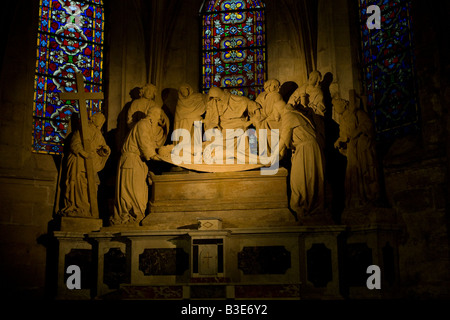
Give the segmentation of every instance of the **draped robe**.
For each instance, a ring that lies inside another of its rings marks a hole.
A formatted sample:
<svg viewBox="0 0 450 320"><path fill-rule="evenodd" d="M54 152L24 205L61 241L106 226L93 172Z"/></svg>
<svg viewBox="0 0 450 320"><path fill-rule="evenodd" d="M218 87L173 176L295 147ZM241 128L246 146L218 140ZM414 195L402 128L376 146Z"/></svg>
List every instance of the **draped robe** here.
<svg viewBox="0 0 450 320"><path fill-rule="evenodd" d="M137 122L132 128L123 146L121 156L119 161L116 188L116 200L113 217L110 219L111 224L138 224L145 216L148 200L148 187L147 178L149 169L146 162L156 154L156 149L162 146L164 142L162 141L163 129L158 123L152 123L149 116Z"/></svg>
<svg viewBox="0 0 450 320"><path fill-rule="evenodd" d="M73 135L70 144L70 152L67 161L67 172L66 187L64 199L64 207L59 213L67 216L90 216L90 205L88 193L87 177L85 159L79 154L84 150L81 138L80 131L76 130ZM96 173L102 170L105 165L109 155L109 149L101 132L94 124L89 123L87 129L87 139L91 149L89 156L93 161L93 166ZM96 175L96 189L100 181L97 174ZM102 149L108 151L107 153L101 153Z"/></svg>
<svg viewBox="0 0 450 320"><path fill-rule="evenodd" d="M323 154L317 142L314 128L305 116L298 111L292 110L290 111L285 111L282 117L282 129L280 141L286 145L286 147L292 149L290 180L291 193L290 204L291 209L301 216L305 214L311 214L318 213L323 209L324 201L324 184L323 161Z"/></svg>
<svg viewBox="0 0 450 320"><path fill-rule="evenodd" d="M345 178L346 204L347 207L357 207L375 201L379 195L378 173L375 147L374 128L371 119L364 111L356 110L355 112L345 111L340 122L340 140L347 141L345 150L341 151L347 158L347 165Z"/></svg>
<svg viewBox="0 0 450 320"><path fill-rule="evenodd" d="M294 106L300 103L301 96L307 94L307 103L306 107L305 114L312 122L316 131L316 137L320 147L324 150L325 144L325 126L324 117L326 109L323 99L324 99L322 90L319 87L307 84L298 88L291 96L288 103Z"/></svg>

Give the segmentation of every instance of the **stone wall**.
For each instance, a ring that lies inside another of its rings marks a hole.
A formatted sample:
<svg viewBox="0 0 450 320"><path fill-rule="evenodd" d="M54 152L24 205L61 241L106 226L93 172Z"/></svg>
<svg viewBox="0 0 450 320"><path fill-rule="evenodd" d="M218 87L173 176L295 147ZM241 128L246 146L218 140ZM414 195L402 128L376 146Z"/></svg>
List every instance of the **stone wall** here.
<svg viewBox="0 0 450 320"><path fill-rule="evenodd" d="M331 73L333 82L330 88L331 94L339 93L340 97L344 99L349 99L348 93L350 89L354 89L358 92L361 92L360 74L358 70L358 49L359 43L354 41L355 36L357 37L359 32L358 27L357 7L351 6L347 0L330 1L328 0L320 0L318 10L318 33L317 56L317 68L322 74Z"/></svg>
<svg viewBox="0 0 450 320"><path fill-rule="evenodd" d="M8 4L5 9L8 14L2 16L7 20L3 22L9 31L5 38L5 48L2 52L3 58L0 79L0 138L0 269L3 279L0 285L0 296L7 295L10 297L31 298L44 296L46 277L46 241L47 225L52 218L57 174L57 165L52 156L42 155L31 153L32 116L34 93L34 74L36 54L36 38L38 11L38 1L27 0Z"/></svg>
<svg viewBox="0 0 450 320"><path fill-rule="evenodd" d="M448 108L450 104L450 93L448 75L450 68L448 41L443 41L448 33L445 14L449 9L447 3L431 7L427 1L414 1L412 8L415 61L421 122L421 132L415 135L410 135L394 141L384 160L387 197L390 203L397 211L403 230L403 234L399 250L401 277L406 297L439 298L450 296L450 245L449 228L450 224L449 213L449 145Z"/></svg>
<svg viewBox="0 0 450 320"><path fill-rule="evenodd" d="M432 298L448 296L448 290L450 282L449 273L450 266L448 256L449 252L448 239L448 227L446 221L446 207L445 194L447 186L447 170L444 158L424 160L407 166L386 168L385 172L387 193L391 204L396 209L402 230L399 242L399 261L400 275L405 296L410 297L423 297Z"/></svg>

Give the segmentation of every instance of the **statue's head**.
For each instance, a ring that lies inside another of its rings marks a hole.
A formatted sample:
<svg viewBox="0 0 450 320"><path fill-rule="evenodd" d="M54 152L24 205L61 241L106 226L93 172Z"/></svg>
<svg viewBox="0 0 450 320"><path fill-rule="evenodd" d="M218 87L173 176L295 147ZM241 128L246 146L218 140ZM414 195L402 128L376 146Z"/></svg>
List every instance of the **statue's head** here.
<svg viewBox="0 0 450 320"><path fill-rule="evenodd" d="M93 123L96 127L100 129L102 127L105 122L105 116L101 113L99 112L92 115L91 119L91 123Z"/></svg>
<svg viewBox="0 0 450 320"><path fill-rule="evenodd" d="M345 113L344 112L347 110L349 103L350 102L346 100L341 98L333 98L332 100L332 104L335 112L339 114Z"/></svg>
<svg viewBox="0 0 450 320"><path fill-rule="evenodd" d="M314 71L313 71L309 74L308 83L310 85L318 85L321 80L322 77L320 72L316 70Z"/></svg>
<svg viewBox="0 0 450 320"><path fill-rule="evenodd" d="M141 96L147 99L154 100L156 96L156 93L157 89L155 85L151 84L146 84L142 87L141 92Z"/></svg>
<svg viewBox="0 0 450 320"><path fill-rule="evenodd" d="M280 88L280 82L276 79L269 79L271 80L267 80L264 84L264 90L267 92L278 92Z"/></svg>
<svg viewBox="0 0 450 320"><path fill-rule="evenodd" d="M192 87L188 84L184 84L180 86L178 92L180 98L185 98L189 97L192 93L193 91Z"/></svg>
<svg viewBox="0 0 450 320"><path fill-rule="evenodd" d="M224 94L224 93L220 88L216 87L211 87L208 94L209 96L209 100L213 99L217 99L221 100Z"/></svg>
<svg viewBox="0 0 450 320"><path fill-rule="evenodd" d="M152 122L153 123L157 123L161 117L161 115L162 109L158 107L153 107L155 108L150 108L148 115L148 116Z"/></svg>

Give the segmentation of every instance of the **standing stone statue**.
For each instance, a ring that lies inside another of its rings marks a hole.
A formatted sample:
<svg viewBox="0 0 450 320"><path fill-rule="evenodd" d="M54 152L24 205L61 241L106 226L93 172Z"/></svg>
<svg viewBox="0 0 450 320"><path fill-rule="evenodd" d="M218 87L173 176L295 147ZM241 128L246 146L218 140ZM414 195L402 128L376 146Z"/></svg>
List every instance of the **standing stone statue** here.
<svg viewBox="0 0 450 320"><path fill-rule="evenodd" d="M141 89L140 93L141 97L133 101L128 111L127 118L127 123L129 130L136 123L141 119L146 116L151 108L159 108L155 100L157 89L155 85L151 84L145 84Z"/></svg>
<svg viewBox="0 0 450 320"><path fill-rule="evenodd" d="M319 71L312 71L309 76L307 83L296 89L289 99L288 104L290 104L296 108L304 111L306 116L310 118L317 132L317 139L320 147L324 151L325 143L325 126L324 119L326 108L324 102L324 98L322 90L320 86L321 74Z"/></svg>
<svg viewBox="0 0 450 320"><path fill-rule="evenodd" d="M87 176L85 163L85 159L89 157L92 159L95 173L101 171L104 167L111 151L102 134L101 129L105 121L105 116L101 113L96 113L91 118L88 124L87 131L87 139L91 147L91 153L84 150L80 132L79 130L75 131L70 142L70 152L67 161L67 168L64 201L64 208L59 211L59 214L63 216L80 217L90 217L90 205L88 193ZM98 175L96 175L96 187L100 182Z"/></svg>
<svg viewBox="0 0 450 320"><path fill-rule="evenodd" d="M247 157L250 153L248 138L245 132L250 125L261 120L261 108L260 104L244 96L240 96L232 94L217 87L212 87L209 92L209 99L206 110L205 119L205 130L214 129L221 130L225 141L223 146L227 146L229 143L234 146L234 150L236 150L238 159L244 159L240 157ZM235 156L224 151L223 153L228 160ZM228 129L235 132L228 137ZM241 149L240 147L245 145L245 148ZM208 140L208 134L206 134Z"/></svg>
<svg viewBox="0 0 450 320"><path fill-rule="evenodd" d="M297 214L298 218L323 213L324 205L324 187L323 154L318 144L316 137L316 133L309 119L300 112L293 109L290 105L286 105L282 117L282 128L280 138L280 157L283 157L286 148L292 149L292 153L290 179L291 194L290 201L290 206Z"/></svg>
<svg viewBox="0 0 450 320"><path fill-rule="evenodd" d="M193 88L188 84L184 84L179 87L178 94L178 99L175 112L174 126L174 130L179 129L185 129L191 134L191 138L195 137L194 136L194 121L202 121L202 116L206 111L206 107L208 95L194 92ZM175 137L174 141L178 141L178 137ZM201 144L202 142L200 136L200 141L196 142ZM194 139L192 139L193 144L194 143Z"/></svg>
<svg viewBox="0 0 450 320"><path fill-rule="evenodd" d="M280 83L277 79L267 80L264 84L264 91L258 95L255 101L259 103L262 107L261 114L262 121L257 122L256 127L258 133L260 129L267 129L267 138L269 147L271 147L271 130L275 129L280 130L281 128L281 115L284 111L285 103L280 93L279 94Z"/></svg>
<svg viewBox="0 0 450 320"><path fill-rule="evenodd" d="M111 225L130 224L138 224L145 216L148 200L148 185L147 178L149 170L147 163L149 159L159 160L156 150L162 145L158 138L163 130L159 123L160 118L163 111L159 108L152 108L147 116L136 123L132 128L123 146L118 168L116 188L116 201L113 215L110 219Z"/></svg>
<svg viewBox="0 0 450 320"><path fill-rule="evenodd" d="M355 103L350 104L349 101L342 99L333 99L333 106L335 111L341 116L339 137L334 145L343 155L347 157L347 164L345 178L346 208L351 208L360 207L378 200L379 194L379 185L375 146L375 138L374 127L370 118L367 113L357 107Z"/></svg>
<svg viewBox="0 0 450 320"><path fill-rule="evenodd" d="M244 96L235 95L225 91L217 87L212 87L209 92L209 99L207 110L212 114L205 116L205 120L208 118L218 117L218 119L211 119L211 123L217 123L217 126L221 129L242 129L245 131L251 123L248 118L252 118L259 121L261 118L261 106L256 102Z"/></svg>
<svg viewBox="0 0 450 320"><path fill-rule="evenodd" d="M194 121L202 121L202 115L205 114L208 95L199 93L194 91L192 87L188 84L184 84L179 87L178 94L178 99L175 112L174 129L182 128L187 130L193 134L194 125Z"/></svg>
<svg viewBox="0 0 450 320"><path fill-rule="evenodd" d="M134 100L131 105L128 111L127 115L127 119L128 133L134 125L142 119L149 115L153 109L158 109L156 112L160 114L160 118L158 121L159 125L163 130L158 132L157 143L162 145L166 142L170 127L170 121L167 115L160 107L155 100L157 89L155 85L151 84L147 84L140 90L141 98Z"/></svg>

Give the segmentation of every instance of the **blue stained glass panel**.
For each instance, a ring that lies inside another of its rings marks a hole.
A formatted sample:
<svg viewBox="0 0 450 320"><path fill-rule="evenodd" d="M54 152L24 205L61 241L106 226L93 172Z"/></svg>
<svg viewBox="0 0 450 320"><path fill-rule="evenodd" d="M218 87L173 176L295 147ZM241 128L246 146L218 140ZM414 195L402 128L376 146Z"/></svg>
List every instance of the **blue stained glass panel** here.
<svg viewBox="0 0 450 320"><path fill-rule="evenodd" d="M418 102L416 96L414 61L410 9L411 11L411 1L401 0L394 1L380 0L359 0L360 14L362 59L364 76L363 78L365 90L367 95L368 110L374 121L378 139L388 139L408 133L413 132L418 129L419 119ZM368 29L366 22L368 18L366 9L370 5L379 5L381 12L381 29Z"/></svg>
<svg viewBox="0 0 450 320"><path fill-rule="evenodd" d="M77 101L60 101L57 93L76 91L75 72L81 72L85 80L85 90L89 92L102 92L103 61L104 11L102 0L92 0L84 2L65 0L41 0L39 10L40 15L37 42L37 58L36 63L33 135L32 150L39 153L56 154L62 153L65 138L67 136L71 115L79 110ZM86 101L88 109L88 117L94 113L102 111L102 100L89 100Z"/></svg>
<svg viewBox="0 0 450 320"><path fill-rule="evenodd" d="M203 12L202 51L202 81L203 92L207 92L212 86L220 87L229 89L232 93L245 95L253 100L262 89L266 75L265 23L264 12L264 4L260 1L227 0L211 1L206 3L206 8Z"/></svg>

